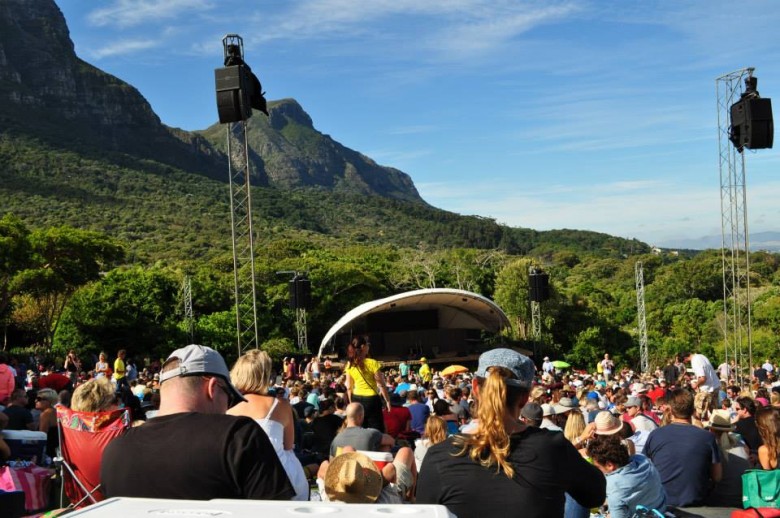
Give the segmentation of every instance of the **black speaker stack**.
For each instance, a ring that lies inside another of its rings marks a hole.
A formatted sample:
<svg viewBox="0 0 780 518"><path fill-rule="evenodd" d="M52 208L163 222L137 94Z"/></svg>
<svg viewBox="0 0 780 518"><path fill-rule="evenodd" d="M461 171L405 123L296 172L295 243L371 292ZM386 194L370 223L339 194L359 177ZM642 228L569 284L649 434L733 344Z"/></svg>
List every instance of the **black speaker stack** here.
<svg viewBox="0 0 780 518"><path fill-rule="evenodd" d="M542 302L549 299L550 294L549 285L549 274L545 273L538 269L534 269L528 274L529 296L529 300L533 302Z"/></svg>
<svg viewBox="0 0 780 518"><path fill-rule="evenodd" d="M745 80L746 88L740 99L730 107L731 124L729 138L740 153L745 147L752 150L761 149L768 149L773 147L773 137L774 131L771 99L760 97L757 90L757 78L751 76Z"/></svg>
<svg viewBox="0 0 780 518"><path fill-rule="evenodd" d="M311 284L308 278L304 275L296 275L293 279L289 281L289 304L292 309L311 309Z"/></svg>

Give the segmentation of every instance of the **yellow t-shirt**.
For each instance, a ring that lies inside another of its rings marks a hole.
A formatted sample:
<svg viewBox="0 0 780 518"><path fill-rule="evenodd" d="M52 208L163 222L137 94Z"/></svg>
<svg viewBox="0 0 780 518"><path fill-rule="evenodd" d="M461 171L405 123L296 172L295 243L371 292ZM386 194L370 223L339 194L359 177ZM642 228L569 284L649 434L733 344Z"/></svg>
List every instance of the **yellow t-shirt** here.
<svg viewBox="0 0 780 518"><path fill-rule="evenodd" d="M427 363L422 364L422 365L419 370L419 374L423 381L426 382L430 382L432 379L432 373L430 367Z"/></svg>
<svg viewBox="0 0 780 518"><path fill-rule="evenodd" d="M126 369L125 368L125 364L123 360L119 358L117 358L114 363L114 370L113 375L114 379L118 380L124 378Z"/></svg>
<svg viewBox="0 0 780 518"><path fill-rule="evenodd" d="M381 363L371 358L367 358L363 361L363 365L360 369L350 363L346 366L345 371L353 379L353 387L352 394L358 396L363 396L367 397L380 394L374 374L382 368Z"/></svg>

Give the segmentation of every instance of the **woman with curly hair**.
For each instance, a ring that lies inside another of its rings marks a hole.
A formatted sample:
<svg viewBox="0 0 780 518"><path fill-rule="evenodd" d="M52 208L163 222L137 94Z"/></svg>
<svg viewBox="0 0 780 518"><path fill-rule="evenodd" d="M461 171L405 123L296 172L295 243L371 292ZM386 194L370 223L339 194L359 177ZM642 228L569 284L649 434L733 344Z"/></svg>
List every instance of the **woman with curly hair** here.
<svg viewBox="0 0 780 518"><path fill-rule="evenodd" d="M599 470L589 464L565 438L563 434L525 425L518 420L523 407L527 402L535 371L533 361L512 349L494 349L481 355L471 391L479 401L477 411L479 427L468 435L454 435L429 449L418 479L417 503L445 505L456 516L515 517L563 517L565 494L569 493L577 502L588 508L600 505L605 497L605 479Z"/></svg>
<svg viewBox="0 0 780 518"><path fill-rule="evenodd" d="M596 435L588 444L587 452L594 465L606 475L607 490L606 494L610 518L631 518L638 504L664 513L666 505L666 494L659 473L647 457L640 455L630 455L617 434Z"/></svg>
<svg viewBox="0 0 780 518"><path fill-rule="evenodd" d="M757 410L755 415L756 425L763 443L758 449L758 459L761 466L764 470L771 470L778 469L778 457L780 457L780 408L772 407L762 407Z"/></svg>

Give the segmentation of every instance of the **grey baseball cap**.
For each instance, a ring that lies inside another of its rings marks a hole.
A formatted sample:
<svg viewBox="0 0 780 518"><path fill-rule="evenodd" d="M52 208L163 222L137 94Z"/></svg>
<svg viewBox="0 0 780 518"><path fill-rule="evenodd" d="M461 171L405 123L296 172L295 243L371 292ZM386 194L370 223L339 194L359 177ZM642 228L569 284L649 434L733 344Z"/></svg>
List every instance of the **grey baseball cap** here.
<svg viewBox="0 0 780 518"><path fill-rule="evenodd" d="M192 344L176 350L171 353L166 361L176 358L180 361L178 367L161 373L160 378L161 384L167 380L179 376L206 375L216 376L223 379L233 396L233 401L247 401L244 397L231 383L229 370L222 356L212 348L195 344Z"/></svg>
<svg viewBox="0 0 780 518"><path fill-rule="evenodd" d="M510 385L522 388L530 389L534 379L535 371L535 367L532 361L527 357L516 351L505 348L498 348L483 353L479 358L478 368L476 374L477 377L486 378L491 367L503 367L513 372L514 378L506 378L505 382Z"/></svg>

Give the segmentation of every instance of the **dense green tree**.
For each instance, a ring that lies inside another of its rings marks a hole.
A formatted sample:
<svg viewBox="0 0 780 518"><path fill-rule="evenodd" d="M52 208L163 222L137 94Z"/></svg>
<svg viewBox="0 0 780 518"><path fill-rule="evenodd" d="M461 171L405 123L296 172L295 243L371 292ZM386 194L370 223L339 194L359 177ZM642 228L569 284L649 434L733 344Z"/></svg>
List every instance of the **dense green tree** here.
<svg viewBox="0 0 780 518"><path fill-rule="evenodd" d="M509 318L512 324L511 337L517 339L530 339L531 313L529 299L528 275L530 266L534 263L529 259L524 258L512 261L505 265L496 275L494 298L495 302L502 308Z"/></svg>
<svg viewBox="0 0 780 518"><path fill-rule="evenodd" d="M121 348L127 348L131 355L144 352L159 356L165 356L174 348L183 344L188 339L180 327L181 315L177 310L180 300L180 287L178 275L174 272L161 268L132 267L114 270L98 281L77 291L66 309L55 337L55 350L61 352L69 348L94 353L104 349L111 354Z"/></svg>
<svg viewBox="0 0 780 518"><path fill-rule="evenodd" d="M101 233L62 226L37 230L31 233L29 239L33 252L34 266L18 273L15 280L18 291L32 297L41 313L38 320L42 323L42 328L37 331L43 337L45 345L51 346L62 313L71 295L80 287L91 281L98 279L101 273L123 257L123 248L112 239Z"/></svg>
<svg viewBox="0 0 780 518"><path fill-rule="evenodd" d="M32 247L29 240L29 231L20 218L10 214L5 214L0 220L0 320L5 326L13 297L19 288L19 284L16 280L17 275L31 266L32 262Z"/></svg>

